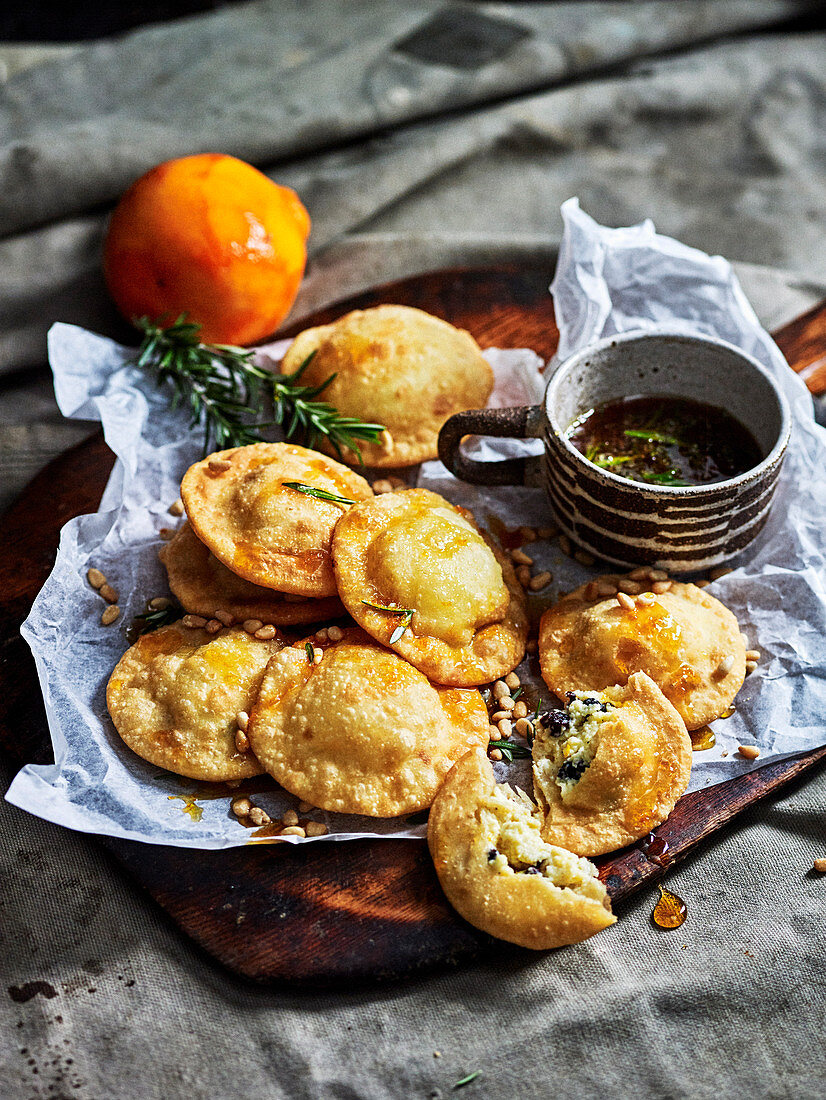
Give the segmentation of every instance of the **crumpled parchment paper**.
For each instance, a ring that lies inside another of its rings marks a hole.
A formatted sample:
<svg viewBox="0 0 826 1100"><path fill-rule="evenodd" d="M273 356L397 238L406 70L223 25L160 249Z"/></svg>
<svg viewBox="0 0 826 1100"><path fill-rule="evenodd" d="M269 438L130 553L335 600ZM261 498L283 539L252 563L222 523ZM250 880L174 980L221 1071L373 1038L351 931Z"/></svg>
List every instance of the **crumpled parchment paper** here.
<svg viewBox="0 0 826 1100"><path fill-rule="evenodd" d="M201 456L201 441L183 413L169 408L169 396L129 362L130 350L74 326L55 325L50 334L49 349L59 407L69 417L99 420L117 460L97 513L72 520L63 528L56 564L21 631L34 653L46 707L56 764L23 767L6 795L10 802L43 818L82 831L179 846L217 848L271 839L252 834L231 815L227 790L176 777L142 761L122 744L106 713L104 687L126 646L125 629L149 597L167 592L164 570L157 559L161 528L177 524L168 512L186 467ZM552 289L560 332L558 362L594 339L635 328L663 329L719 336L751 353L774 374L789 401L793 418L792 436L771 517L760 537L710 590L732 609L762 660L737 697L734 716L714 723L717 745L695 754L690 789L723 781L776 758L826 744L826 431L815 424L810 396L758 322L728 263L656 234L651 223L617 230L600 227L571 200L563 205L565 233ZM416 482L472 509L482 524L543 526L552 522L543 492L529 487L485 488L457 482L438 461L422 465ZM530 350L489 350L487 354L497 378L491 406L539 402L544 387L540 360ZM531 544L537 570L549 569L553 578L547 590L528 596L535 616L549 603L598 572L564 556L554 540ZM385 820L314 812L310 816L329 825L329 839L423 836L423 815ZM99 624L104 603L84 579L90 564L102 570L120 594L121 618L113 628ZM275 818L297 801L266 780L241 785ZM538 452L539 441L477 440L470 449L479 459ZM549 699L534 657L518 669L529 699ZM498 775L531 790L527 761L496 765ZM735 754L742 742L760 745L760 759L753 764ZM268 346L265 357L277 362L284 344Z"/></svg>

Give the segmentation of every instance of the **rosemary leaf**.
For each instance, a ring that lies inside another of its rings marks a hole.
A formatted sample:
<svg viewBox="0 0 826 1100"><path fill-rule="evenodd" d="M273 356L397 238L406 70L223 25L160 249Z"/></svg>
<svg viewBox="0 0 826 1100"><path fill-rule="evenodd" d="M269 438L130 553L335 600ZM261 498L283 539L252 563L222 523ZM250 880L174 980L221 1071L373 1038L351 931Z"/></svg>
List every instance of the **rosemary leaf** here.
<svg viewBox="0 0 826 1100"><path fill-rule="evenodd" d="M304 646L307 657L310 664L314 664L315 650L313 644L309 641L307 641Z"/></svg>
<svg viewBox="0 0 826 1100"><path fill-rule="evenodd" d="M496 748L500 750L504 759L511 763L514 757L521 758L531 758L531 750L524 746L510 741L500 740L495 741L490 741L488 748Z"/></svg>
<svg viewBox="0 0 826 1100"><path fill-rule="evenodd" d="M476 1071L456 1081L452 1087L454 1091L472 1082L480 1076L481 1071Z"/></svg>
<svg viewBox="0 0 826 1100"><path fill-rule="evenodd" d="M305 494L320 500L328 502L347 505L351 505L356 504L354 500L302 482L282 482L283 486Z"/></svg>
<svg viewBox="0 0 826 1100"><path fill-rule="evenodd" d="M177 621L184 613L183 609L178 603L173 601L168 607L157 609L148 608L145 612L135 616L132 623L131 632L137 637L156 630Z"/></svg>
<svg viewBox="0 0 826 1100"><path fill-rule="evenodd" d="M402 620L394 630L389 639L389 644L393 645L403 636L405 631L411 622L415 609L404 608L381 605L362 599L361 603L375 610L398 616L403 616Z"/></svg>

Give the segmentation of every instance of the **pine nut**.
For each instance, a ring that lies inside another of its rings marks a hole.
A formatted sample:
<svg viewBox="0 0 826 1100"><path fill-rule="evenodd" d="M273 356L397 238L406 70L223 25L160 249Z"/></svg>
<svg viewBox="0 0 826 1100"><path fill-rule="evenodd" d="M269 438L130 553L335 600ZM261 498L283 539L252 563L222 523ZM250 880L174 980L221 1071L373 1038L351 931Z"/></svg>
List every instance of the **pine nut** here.
<svg viewBox="0 0 826 1100"><path fill-rule="evenodd" d="M616 584L608 581L597 582L597 595L601 597L608 597L615 596L618 590Z"/></svg>
<svg viewBox="0 0 826 1100"><path fill-rule="evenodd" d="M515 705L513 698L508 695L503 697L499 701L499 705L501 709L508 712L509 715Z"/></svg>
<svg viewBox="0 0 826 1100"><path fill-rule="evenodd" d="M298 816L296 812L290 809L285 812L282 816L282 822L284 826L293 826L298 824Z"/></svg>
<svg viewBox="0 0 826 1100"><path fill-rule="evenodd" d="M672 586L672 582L669 580L656 580L651 586L652 591L657 595L663 594L669 591Z"/></svg>
<svg viewBox="0 0 826 1100"><path fill-rule="evenodd" d="M630 579L639 581L651 579L648 567L637 567L628 574Z"/></svg>
<svg viewBox="0 0 826 1100"><path fill-rule="evenodd" d="M268 814L262 809L256 806L252 806L247 816L254 826L261 826L270 824L272 820Z"/></svg>
<svg viewBox="0 0 826 1100"><path fill-rule="evenodd" d="M223 625L228 627L232 625L234 621L234 616L230 613L222 609L219 609L214 611L214 618L220 622Z"/></svg>
<svg viewBox="0 0 826 1100"><path fill-rule="evenodd" d="M636 597L636 604L643 606L651 606L655 601L655 595L651 592L644 592Z"/></svg>
<svg viewBox="0 0 826 1100"><path fill-rule="evenodd" d="M747 649L745 656L746 660L755 662L760 660L761 655L761 651L754 649Z"/></svg>
<svg viewBox="0 0 826 1100"><path fill-rule="evenodd" d="M168 513L178 518L184 514L184 506L182 501L179 497L168 509Z"/></svg>
<svg viewBox="0 0 826 1100"><path fill-rule="evenodd" d="M579 549L574 552L574 557L576 561L585 566L593 566L595 559L593 555L586 551Z"/></svg>
<svg viewBox="0 0 826 1100"><path fill-rule="evenodd" d="M110 625L116 621L120 614L120 609L117 604L113 604L106 607L101 614L101 624L105 626Z"/></svg>
<svg viewBox="0 0 826 1100"><path fill-rule="evenodd" d="M214 475L222 473L230 469L231 463L225 460L211 459L208 463L208 472Z"/></svg>
<svg viewBox="0 0 826 1100"><path fill-rule="evenodd" d="M822 874L826 873L826 858L820 857L813 860L813 870L817 872Z"/></svg>
<svg viewBox="0 0 826 1100"><path fill-rule="evenodd" d="M313 664L318 665L322 662L323 656L323 652L320 650L315 650L313 657Z"/></svg>
<svg viewBox="0 0 826 1100"><path fill-rule="evenodd" d="M495 748L489 751L489 758L494 761L501 761L503 757L501 750L497 748Z"/></svg>
<svg viewBox="0 0 826 1100"><path fill-rule="evenodd" d="M642 587L639 583L628 578L622 578L618 583L617 587L620 591L630 595L637 595L641 592Z"/></svg>
<svg viewBox="0 0 826 1100"><path fill-rule="evenodd" d="M87 580L91 587L98 590L106 583L106 577L101 571L93 567L88 569L87 574Z"/></svg>
<svg viewBox="0 0 826 1100"><path fill-rule="evenodd" d="M513 729L513 725L509 718L501 720L498 724L498 728L502 739L507 739L511 736Z"/></svg>
<svg viewBox="0 0 826 1100"><path fill-rule="evenodd" d="M511 558L516 564L529 566L533 565L534 559L520 548L512 549L510 553Z"/></svg>
<svg viewBox="0 0 826 1100"><path fill-rule="evenodd" d="M208 621L205 628L206 632L210 634L215 634L222 628L222 623L217 619L213 618Z"/></svg>
<svg viewBox="0 0 826 1100"><path fill-rule="evenodd" d="M618 592L616 598L618 605L624 610L633 610L635 607L635 601L630 596L623 592Z"/></svg>
<svg viewBox="0 0 826 1100"><path fill-rule="evenodd" d="M394 443L392 433L386 429L380 434L379 440L380 446L385 450L391 450Z"/></svg>
<svg viewBox="0 0 826 1100"><path fill-rule="evenodd" d="M510 690L515 690L520 687L521 683L519 676L514 672L511 672L504 677L504 681Z"/></svg>
<svg viewBox="0 0 826 1100"><path fill-rule="evenodd" d="M509 695L510 690L504 680L498 680L493 684L492 693L495 699L500 699Z"/></svg>
<svg viewBox="0 0 826 1100"><path fill-rule="evenodd" d="M247 633L253 634L264 625L262 621L257 619L249 619L244 621L243 628Z"/></svg>
<svg viewBox="0 0 826 1100"><path fill-rule="evenodd" d="M516 702L512 715L513 719L518 719L526 717L527 713L527 707L524 701L520 700Z"/></svg>
<svg viewBox="0 0 826 1100"><path fill-rule="evenodd" d="M532 733L533 729L532 723L525 717L521 717L515 724L515 730L519 735L527 738L530 733Z"/></svg>
<svg viewBox="0 0 826 1100"><path fill-rule="evenodd" d="M755 661L746 661L745 666L745 671L746 675L748 675L756 670L759 664Z"/></svg>
<svg viewBox="0 0 826 1100"><path fill-rule="evenodd" d="M324 643L328 641L328 630L325 628L320 628L314 635L315 640L320 643Z"/></svg>
<svg viewBox="0 0 826 1100"><path fill-rule="evenodd" d="M740 745L737 750L740 755L746 759L750 760L754 760L758 758L760 754L760 750L759 747L751 745Z"/></svg>
<svg viewBox="0 0 826 1100"><path fill-rule="evenodd" d="M670 579L668 573L663 570L654 568L649 571L649 575L652 581L666 581Z"/></svg>
<svg viewBox="0 0 826 1100"><path fill-rule="evenodd" d="M528 586L531 581L530 567L526 566L519 566L516 570L517 579L523 588Z"/></svg>
<svg viewBox="0 0 826 1100"><path fill-rule="evenodd" d="M247 816L252 808L252 804L248 797L242 796L234 799L231 803L231 810L239 818Z"/></svg>
<svg viewBox="0 0 826 1100"><path fill-rule="evenodd" d="M499 710L490 715L490 720L495 726L501 720L509 718L511 714L511 712L507 710Z"/></svg>
<svg viewBox="0 0 826 1100"><path fill-rule="evenodd" d="M337 626L332 626L328 628L328 637L330 642L337 643L343 638L343 631Z"/></svg>
<svg viewBox="0 0 826 1100"><path fill-rule="evenodd" d="M98 591L107 603L114 604L118 602L118 593L112 586L105 582Z"/></svg>
<svg viewBox="0 0 826 1100"><path fill-rule="evenodd" d="M491 724L489 727L489 740L494 741L498 740L500 735L497 725Z"/></svg>
<svg viewBox="0 0 826 1100"><path fill-rule="evenodd" d="M728 654L719 663L716 670L715 675L719 677L723 677L729 674L733 667L735 660L734 654Z"/></svg>
<svg viewBox="0 0 826 1100"><path fill-rule="evenodd" d="M273 639L277 632L275 627L271 624L267 624L262 626L254 632L254 636L256 639L265 641Z"/></svg>
<svg viewBox="0 0 826 1100"><path fill-rule="evenodd" d="M528 588L529 587L531 591L537 591L547 586L550 582L552 578L551 572L544 571L531 578Z"/></svg>
<svg viewBox="0 0 826 1100"><path fill-rule="evenodd" d="M394 490L388 479L379 479L374 482L372 486L374 493L378 495L391 492Z"/></svg>
<svg viewBox="0 0 826 1100"><path fill-rule="evenodd" d="M172 606L172 600L166 597L157 597L150 599L148 605L151 610L165 610Z"/></svg>
<svg viewBox="0 0 826 1100"><path fill-rule="evenodd" d="M236 749L238 753L245 754L250 751L250 745L248 737L245 731L240 728L236 730L234 738Z"/></svg>
<svg viewBox="0 0 826 1100"><path fill-rule="evenodd" d="M279 836L296 836L305 837L306 833L304 828L298 825L293 825L280 830Z"/></svg>
<svg viewBox="0 0 826 1100"><path fill-rule="evenodd" d="M407 488L407 482L403 478L392 476L388 479L393 489L402 489Z"/></svg>
<svg viewBox="0 0 826 1100"><path fill-rule="evenodd" d="M596 599L598 592L598 586L597 582L593 581L585 585L583 594L585 599L590 601Z"/></svg>
<svg viewBox="0 0 826 1100"><path fill-rule="evenodd" d="M568 536L564 534L560 534L558 540L558 544L564 555L571 556L572 550L572 545Z"/></svg>
<svg viewBox="0 0 826 1100"><path fill-rule="evenodd" d="M313 821L308 821L304 827L306 837L316 837L326 835L328 831L327 825L321 822Z"/></svg>
<svg viewBox="0 0 826 1100"><path fill-rule="evenodd" d="M238 728L244 732L247 732L249 720L249 714L245 711L241 710L236 713L235 721Z"/></svg>
<svg viewBox="0 0 826 1100"><path fill-rule="evenodd" d="M537 533L535 529L529 526L524 526L519 526L518 533L524 544L525 543L530 543L537 540Z"/></svg>
<svg viewBox="0 0 826 1100"><path fill-rule="evenodd" d="M199 629L205 627L207 620L201 616L190 614L185 614L181 621L183 626L194 629Z"/></svg>
<svg viewBox="0 0 826 1100"><path fill-rule="evenodd" d="M306 813L311 811L314 809L314 805L312 803L304 801L300 801L298 807L299 813Z"/></svg>
<svg viewBox="0 0 826 1100"><path fill-rule="evenodd" d="M555 537L559 532L558 526L553 525L537 528L537 534L540 539L546 540Z"/></svg>

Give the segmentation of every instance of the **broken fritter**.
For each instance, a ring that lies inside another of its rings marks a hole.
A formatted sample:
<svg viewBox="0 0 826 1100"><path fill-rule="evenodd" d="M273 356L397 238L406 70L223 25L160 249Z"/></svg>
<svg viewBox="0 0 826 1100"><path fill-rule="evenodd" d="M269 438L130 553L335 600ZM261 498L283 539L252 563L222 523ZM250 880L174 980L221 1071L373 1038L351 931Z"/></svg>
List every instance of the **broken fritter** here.
<svg viewBox="0 0 826 1100"><path fill-rule="evenodd" d="M653 681L642 671L630 675L627 685L602 690L569 692L565 710L550 710L534 723L533 759L534 795L544 812L543 839L583 856L595 856L619 849L652 831L666 819L689 783L693 747L683 720Z"/></svg>
<svg viewBox="0 0 826 1100"><path fill-rule="evenodd" d="M598 690L626 683L632 672L642 671L651 677L681 716L688 730L695 730L726 712L745 679L745 647L736 618L720 601L691 583L669 582L666 591L629 596L622 592L615 596L599 596L599 586L615 587L628 578L606 576L578 588L544 613L539 629L539 652L542 675L551 690L562 699L567 691Z"/></svg>
<svg viewBox="0 0 826 1100"><path fill-rule="evenodd" d="M428 844L442 889L455 909L474 926L494 936L539 951L578 942L615 923L605 887L597 876L597 869L589 861L541 839L540 816L527 795L505 784L497 785L483 749L469 750L449 773L431 808L428 826Z"/></svg>
<svg viewBox="0 0 826 1100"><path fill-rule="evenodd" d="M133 752L155 765L196 780L215 782L239 779L260 774L263 770L253 754L236 749L237 714L250 711L268 661L285 644L277 638L269 641L258 641L239 628L224 629L214 634L173 624L142 636L122 657L107 683L107 706L117 732Z"/></svg>
<svg viewBox="0 0 826 1100"><path fill-rule="evenodd" d="M386 431L379 444L360 443L362 461L370 467L405 467L436 457L438 432L447 419L456 412L485 406L493 388L493 373L470 334L418 309L396 305L384 305L349 313L332 324L311 328L298 335L288 350L280 367L285 375L293 374L306 363L301 383L316 386L333 376L323 395L344 415L385 425ZM348 452L348 461L358 457Z"/></svg>
<svg viewBox="0 0 826 1100"><path fill-rule="evenodd" d="M509 560L476 525L471 515L429 490L415 489L384 494L355 506L339 520L333 539L333 557L339 593L348 612L369 634L393 649L435 682L457 686L482 685L510 672L524 656L528 625L524 594Z"/></svg>
<svg viewBox="0 0 826 1100"><path fill-rule="evenodd" d="M231 572L257 585L287 593L317 598L337 595L330 553L332 530L349 503L337 503L288 487L285 482L299 483L348 501L369 499L373 494L367 481L339 462L301 446L284 443L259 443L214 453L188 469L181 483L181 495L193 532Z"/></svg>
<svg viewBox="0 0 826 1100"><path fill-rule="evenodd" d="M293 795L325 810L388 818L428 808L451 765L471 746L487 744L489 727L486 707L478 690L452 689L431 684L425 676L395 654L377 645L360 630L350 629L340 641L320 647L312 642L281 650L269 664L247 730L252 749L266 770Z"/></svg>
<svg viewBox="0 0 826 1100"><path fill-rule="evenodd" d="M338 597L312 598L296 596L288 597L272 589L259 586L236 575L220 562L200 540L187 522L178 530L173 538L160 549L159 556L167 571L170 589L186 612L212 618L220 610L239 622L254 619L266 624L286 626L316 622L341 616L345 611Z"/></svg>

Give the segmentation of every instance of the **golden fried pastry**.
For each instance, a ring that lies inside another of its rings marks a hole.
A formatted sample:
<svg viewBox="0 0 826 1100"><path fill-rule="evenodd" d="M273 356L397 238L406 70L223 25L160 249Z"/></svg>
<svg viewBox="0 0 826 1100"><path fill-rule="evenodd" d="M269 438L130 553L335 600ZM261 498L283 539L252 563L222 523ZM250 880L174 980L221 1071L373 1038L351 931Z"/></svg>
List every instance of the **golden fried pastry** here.
<svg viewBox="0 0 826 1100"><path fill-rule="evenodd" d="M300 446L284 443L260 443L215 453L190 467L182 480L181 495L194 533L230 571L259 586L314 598L337 595L330 556L330 543L334 525L348 505L323 500L285 486L284 482L300 482L351 500L363 500L374 495L367 481L331 458Z"/></svg>
<svg viewBox="0 0 826 1100"><path fill-rule="evenodd" d="M471 515L429 490L415 489L385 494L355 506L339 520L333 539L333 557L339 593L347 610L373 637L388 645L435 682L457 686L484 684L512 670L524 655L528 624L524 595L509 560L477 527Z"/></svg>
<svg viewBox="0 0 826 1100"><path fill-rule="evenodd" d="M418 309L395 305L382 305L363 311L353 311L334 323L306 330L289 347L280 369L286 374L293 374L312 356L302 375L302 382L315 386L336 375L322 393L342 414L384 425L388 433L380 444L361 443L359 448L365 465L378 467L411 465L436 457L438 432L447 419L456 412L485 406L493 387L493 373L470 334Z"/></svg>
<svg viewBox="0 0 826 1100"><path fill-rule="evenodd" d="M625 682L633 671L645 671L682 716L688 730L696 729L718 718L729 707L745 678L745 647L736 618L721 602L693 584L671 582L668 590L655 596L643 594L642 600L624 597L631 607L623 607L618 597L589 596L601 582L613 585L628 578L608 576L580 587L545 612L540 623L539 650L542 675L551 690L561 697L570 690L599 690Z"/></svg>
<svg viewBox="0 0 826 1100"><path fill-rule="evenodd" d="M257 641L240 628L225 629L215 634L174 624L145 635L124 654L112 674L107 687L107 706L118 733L131 749L150 763L196 780L220 782L261 774L263 768L251 753L236 750L237 713L250 711L268 660L285 644L281 640Z"/></svg>
<svg viewBox="0 0 826 1100"><path fill-rule="evenodd" d="M159 552L159 557L167 570L170 589L187 612L213 618L217 610L230 614L237 622L252 619L279 626L310 623L341 616L345 611L337 596L315 599L303 597L285 598L284 594L254 584L234 574L222 564L196 536L189 523L185 523Z"/></svg>
<svg viewBox="0 0 826 1100"><path fill-rule="evenodd" d="M527 795L506 785L496 785L492 769L483 749L469 750L449 773L431 808L428 826L428 843L440 883L450 903L469 923L494 936L532 949L543 950L578 942L615 923L605 887L597 877L597 869L589 861L544 841L540 834L540 817Z"/></svg>
<svg viewBox="0 0 826 1100"><path fill-rule="evenodd" d="M631 673L626 686L615 686L602 691L580 691L570 694L565 710L552 711L536 720L532 753L535 797L545 813L542 838L583 856L595 856L621 848L651 831L665 820L688 785L693 748L683 720L656 685L644 672Z"/></svg>
<svg viewBox="0 0 826 1100"><path fill-rule="evenodd" d="M429 807L449 767L470 747L487 743L489 726L485 704L478 690L451 689L432 685L426 677L393 653L380 647L358 630L348 630L340 642L319 649L312 642L309 655L302 644L279 652L269 664L248 728L249 741L265 769L291 793L325 810L379 817L392 817ZM310 654L323 654L320 663L313 663Z"/></svg>

